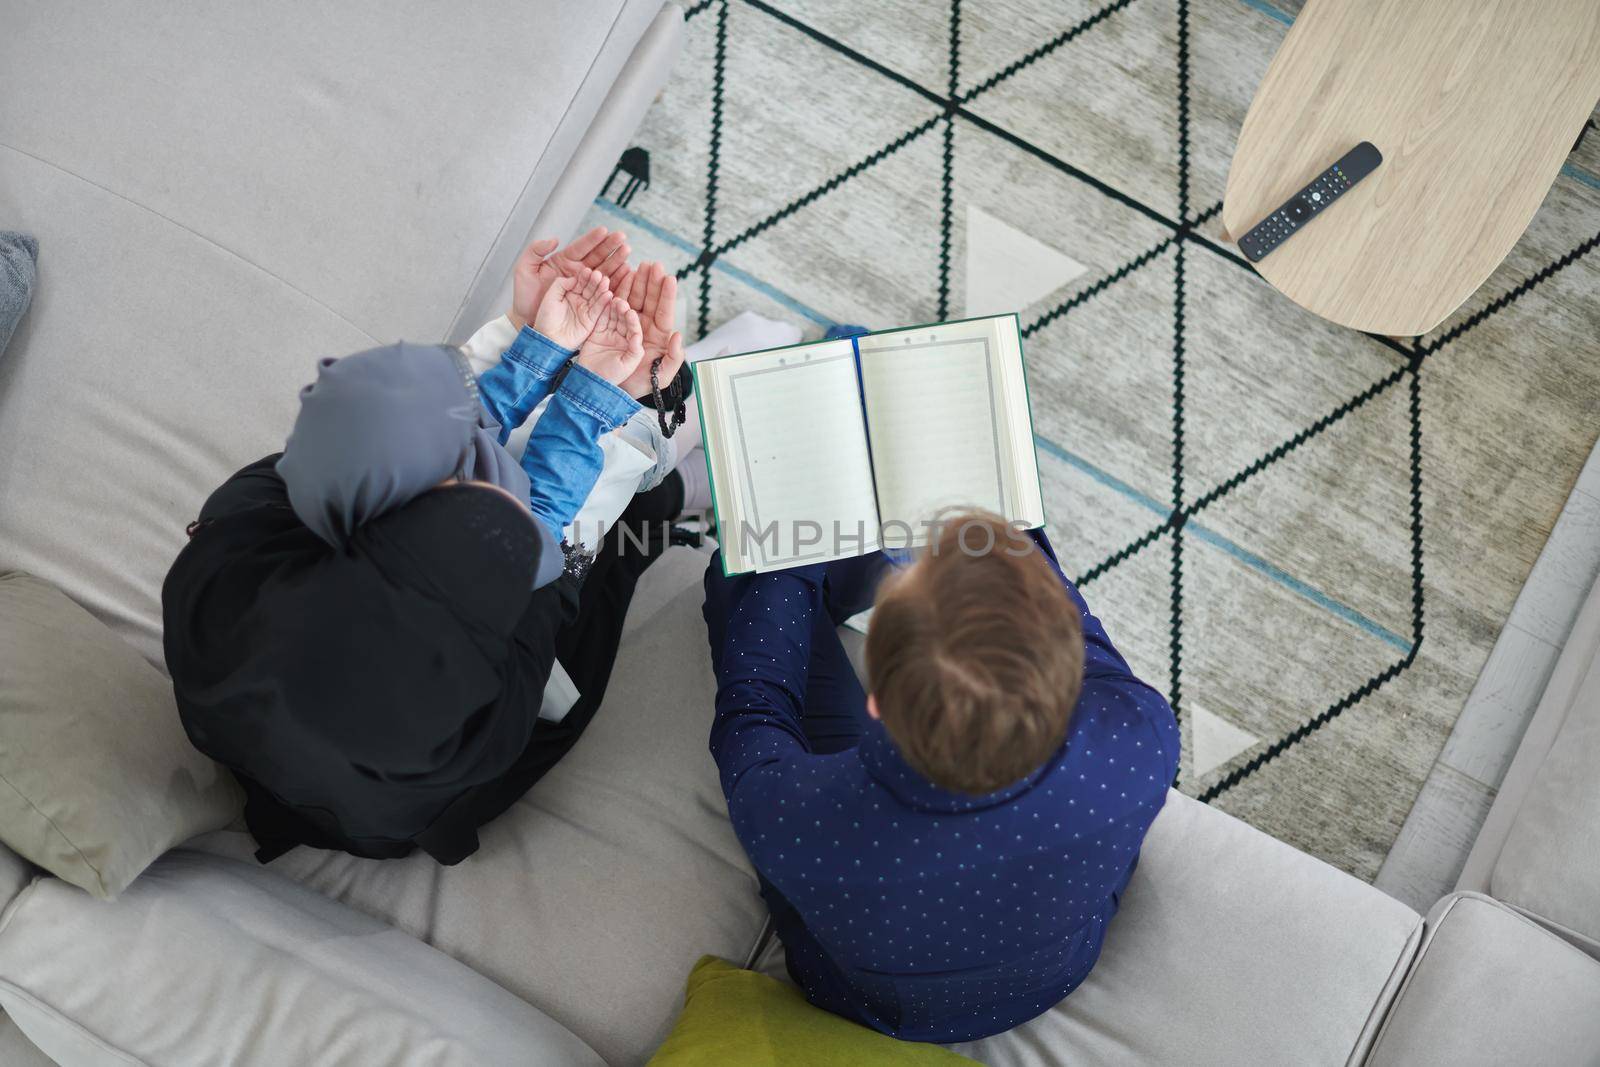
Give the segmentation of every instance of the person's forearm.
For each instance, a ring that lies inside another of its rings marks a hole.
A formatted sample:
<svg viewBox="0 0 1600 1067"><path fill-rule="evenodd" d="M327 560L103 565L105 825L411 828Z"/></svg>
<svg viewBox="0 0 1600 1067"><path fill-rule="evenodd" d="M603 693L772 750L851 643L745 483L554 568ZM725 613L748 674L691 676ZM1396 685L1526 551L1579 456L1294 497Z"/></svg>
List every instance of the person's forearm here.
<svg viewBox="0 0 1600 1067"><path fill-rule="evenodd" d="M730 805L742 778L763 765L810 750L801 724L813 618L822 608L821 574L808 569L742 578L743 589L728 610L722 648L714 656L713 668L718 684L710 746Z"/></svg>
<svg viewBox="0 0 1600 1067"><path fill-rule="evenodd" d="M640 406L615 386L573 363L550 403L537 422L522 457L522 466L529 476L531 490L530 505L534 515L560 540L588 497L602 469L604 457L598 438L625 423Z"/></svg>
<svg viewBox="0 0 1600 1067"><path fill-rule="evenodd" d="M504 351L498 364L480 374L478 381L480 398L487 412L500 426L499 443L504 444L512 431L522 424L533 410L550 392L554 380L573 355L573 351L560 346L529 327L523 327Z"/></svg>

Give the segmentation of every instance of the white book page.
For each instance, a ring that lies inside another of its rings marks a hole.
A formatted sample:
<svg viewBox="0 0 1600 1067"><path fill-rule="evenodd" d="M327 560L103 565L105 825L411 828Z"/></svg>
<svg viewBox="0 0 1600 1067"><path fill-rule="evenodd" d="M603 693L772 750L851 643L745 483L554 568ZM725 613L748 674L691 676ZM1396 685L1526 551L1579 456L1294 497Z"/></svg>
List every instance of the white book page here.
<svg viewBox="0 0 1600 1067"><path fill-rule="evenodd" d="M954 323L859 338L862 378L880 508L884 523L906 524L916 536L927 532L922 525L947 508L981 508L1009 517L1007 486L1012 462L1000 360L1003 356L993 319L969 323ZM885 530L885 542L895 546L911 535L904 529Z"/></svg>
<svg viewBox="0 0 1600 1067"><path fill-rule="evenodd" d="M853 349L848 341L808 345L745 356L729 361L723 384L727 398L729 461L739 499L739 528L718 531L724 545L736 538L734 557L761 571L858 554L878 548L878 519Z"/></svg>

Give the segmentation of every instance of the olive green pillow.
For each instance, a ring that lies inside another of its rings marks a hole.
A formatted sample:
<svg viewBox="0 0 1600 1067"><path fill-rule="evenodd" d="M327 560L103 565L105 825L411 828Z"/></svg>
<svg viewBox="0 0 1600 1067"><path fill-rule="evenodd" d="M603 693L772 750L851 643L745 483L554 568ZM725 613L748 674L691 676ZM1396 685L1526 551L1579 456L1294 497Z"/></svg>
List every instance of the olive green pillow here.
<svg viewBox="0 0 1600 1067"><path fill-rule="evenodd" d="M194 749L182 729L169 680L105 625L44 580L16 572L0 574L0 841L30 862L102 898L113 898L164 851L194 836L230 824L242 808L242 795L231 775Z"/></svg>
<svg viewBox="0 0 1600 1067"><path fill-rule="evenodd" d="M649 1062L650 1067L718 1067L735 1063L745 1067L806 1067L822 1063L834 1067L955 1067L977 1062L935 1045L899 1041L810 1005L795 987L711 956L703 956L688 978L684 1010L671 1034Z"/></svg>

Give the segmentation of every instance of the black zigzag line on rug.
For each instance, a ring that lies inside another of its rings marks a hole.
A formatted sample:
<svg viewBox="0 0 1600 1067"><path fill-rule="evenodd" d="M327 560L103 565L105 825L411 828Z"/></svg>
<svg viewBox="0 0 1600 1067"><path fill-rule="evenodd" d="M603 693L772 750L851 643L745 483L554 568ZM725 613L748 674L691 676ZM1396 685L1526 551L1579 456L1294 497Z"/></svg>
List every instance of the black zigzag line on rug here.
<svg viewBox="0 0 1600 1067"><path fill-rule="evenodd" d="M1298 727L1199 794L1198 799L1208 804L1301 741L1403 673L1409 664L1409 658L1395 662L1373 676L1320 713Z"/></svg>
<svg viewBox="0 0 1600 1067"><path fill-rule="evenodd" d="M1138 538L1118 550L1073 580L1080 589L1087 586L1129 558L1137 554L1171 529L1170 523L1164 523L1147 531Z"/></svg>
<svg viewBox="0 0 1600 1067"><path fill-rule="evenodd" d="M1484 307L1421 348L1422 354L1431 354L1479 325L1561 270L1570 265L1600 246L1600 231L1526 279L1516 287L1492 301Z"/></svg>
<svg viewBox="0 0 1600 1067"><path fill-rule="evenodd" d="M702 246L709 249L714 241L718 186L720 178L720 158L724 116L728 11L727 1L723 0L717 11L713 65L710 139L709 143L705 211ZM697 325L700 336L705 336L709 329L711 289L711 271L702 268L699 289L699 302Z"/></svg>
<svg viewBox="0 0 1600 1067"><path fill-rule="evenodd" d="M1115 0L963 94L952 111L952 101L821 31L760 0L742 0L748 5L807 35L827 47L917 93L946 110L1025 151L1058 170L1093 187L1106 196L1173 230L1181 239L1194 242L1238 268L1255 273L1253 266L1240 256L1193 229L1221 210L1220 201L1191 222L1176 221L1077 167L959 105L973 99L1068 42L1112 14L1128 6L1131 0ZM703 250L699 258L675 272L680 281L695 271L708 269L715 259L781 221L927 132L940 120L937 116L902 135L877 152L794 201L718 248ZM1393 339L1380 335L1366 334L1370 339L1403 355L1410 352Z"/></svg>
<svg viewBox="0 0 1600 1067"><path fill-rule="evenodd" d="M1175 722L1182 723L1182 660L1183 604L1182 600L1184 539L1180 530L1174 528L1171 538L1169 641L1169 704L1173 712Z"/></svg>
<svg viewBox="0 0 1600 1067"><path fill-rule="evenodd" d="M1190 95L1189 38L1189 6L1187 0L1177 0L1177 40L1176 45L1177 63L1178 189L1178 218L1186 223L1189 215L1190 185Z"/></svg>
<svg viewBox="0 0 1600 1067"><path fill-rule="evenodd" d="M935 115L911 130L907 131L852 165L716 247L703 250L698 259L678 270L675 275L681 280L694 271L708 269L716 259L760 234L893 154L930 131L942 120L942 116Z"/></svg>
<svg viewBox="0 0 1600 1067"><path fill-rule="evenodd" d="M1406 366L1399 367L1335 408L1310 426L1300 431L1202 495L1187 510L1191 516L1208 507L1272 464L1279 461L1355 410L1361 407L1400 381L1408 371L1419 370L1423 361L1435 355L1446 345L1577 261L1600 245L1600 232L1549 264L1445 334L1437 342L1408 352L1410 359Z"/></svg>
<svg viewBox="0 0 1600 1067"><path fill-rule="evenodd" d="M936 317L942 321L949 317L954 167L954 127L952 119L947 116L942 121L942 149L938 270Z"/></svg>
<svg viewBox="0 0 1600 1067"><path fill-rule="evenodd" d="M1171 495L1173 513L1169 582L1170 604L1169 643L1169 702L1178 723L1182 720L1183 620L1183 567L1184 541L1182 529L1186 521L1184 510L1186 309L1185 268L1185 242L1178 241L1174 264L1173 331L1173 381ZM1187 236L1188 229L1190 169L1189 144L1188 0L1178 0L1177 66L1178 184L1178 217L1182 226L1177 236ZM1174 775L1175 786L1182 771Z"/></svg>
<svg viewBox="0 0 1600 1067"><path fill-rule="evenodd" d="M1204 494L1186 512L1190 515L1202 510L1325 431L1347 415L1365 405L1402 379L1406 368L1399 368L1365 389ZM1429 345L1406 347L1393 339L1371 334L1364 335L1410 358L1429 355L1508 305L1546 279L1600 245L1600 233L1559 258ZM1076 293L1023 330L1024 338L1082 304L1154 257L1177 237L1169 239L1085 289ZM1164 523L1150 529L1087 570L1075 582L1083 587L1151 545L1169 527ZM1200 225L1221 210L1221 200L1198 215L1192 225Z"/></svg>
<svg viewBox="0 0 1600 1067"><path fill-rule="evenodd" d="M1412 622L1412 643L1407 655L1240 766L1203 792L1199 798L1208 803L1241 782L1401 674L1415 662L1425 639L1425 599L1424 532L1422 516L1422 454L1420 377L1423 363L1429 355L1512 303L1600 245L1599 232L1537 272L1441 337L1435 346L1415 346L1410 363L1379 382L1358 397L1363 404L1403 377L1410 377L1408 396ZM1190 511L1198 510L1223 494L1214 490Z"/></svg>
<svg viewBox="0 0 1600 1067"><path fill-rule="evenodd" d="M1085 287L1077 291L1061 303L1050 309L1033 322L1022 329L1022 335L1025 340L1044 327L1063 317L1115 283L1152 261L1179 240L1174 234Z"/></svg>
<svg viewBox="0 0 1600 1067"><path fill-rule="evenodd" d="M948 318L949 307L954 184L954 131L953 120L948 110L943 119L940 209L940 227L937 296L937 318L941 320ZM959 64L960 32L960 0L951 0L951 12L949 22L949 55L947 84L949 97L953 100L957 91Z"/></svg>
<svg viewBox="0 0 1600 1067"><path fill-rule="evenodd" d="M686 10L684 16L684 21L687 22L693 19L709 7L716 0L700 0Z"/></svg>
<svg viewBox="0 0 1600 1067"><path fill-rule="evenodd" d="M1207 491L1184 509L1183 520L1188 520L1272 465L1277 462L1389 389L1403 378L1409 367L1402 366L1338 405L1315 422L1279 444ZM1128 545L1112 554L1087 572L1097 577L1141 551L1171 524L1170 519L1145 532Z"/></svg>
<svg viewBox="0 0 1600 1067"><path fill-rule="evenodd" d="M1411 367L1409 399L1411 548L1412 574L1412 648L1408 656L1408 663L1414 660L1424 640L1425 600L1425 586L1422 499L1422 436L1420 378L1422 356L1420 352Z"/></svg>
<svg viewBox="0 0 1600 1067"><path fill-rule="evenodd" d="M1185 411L1185 242L1179 241L1174 259L1173 372L1171 494L1173 514L1169 583L1170 605L1169 636L1169 702L1176 722L1181 723L1183 709L1182 696L1184 594L1183 573L1184 540L1181 529L1186 521L1184 509ZM1190 164L1188 29L1188 0L1178 0L1177 68L1178 196L1179 239L1188 235ZM1181 771L1174 774L1174 786L1181 775Z"/></svg>
<svg viewBox="0 0 1600 1067"><path fill-rule="evenodd" d="M1099 9L1038 47L1030 51L975 86L965 94L958 98L958 102L964 104L987 92L995 86L1008 79L1052 52L1058 49L1111 15L1129 6L1133 0L1113 0L1113 2Z"/></svg>
<svg viewBox="0 0 1600 1067"><path fill-rule="evenodd" d="M958 92L960 61L960 44L961 0L951 0L951 13L949 21L949 36L948 40L949 54L947 88L948 97L954 99Z"/></svg>
<svg viewBox="0 0 1600 1067"><path fill-rule="evenodd" d="M905 132L878 151L808 192L718 247L703 249L699 258L675 272L680 281L693 272L707 270L715 259L776 224L926 133L943 118L956 113L1027 148L1029 143L958 107L952 112L952 100L940 95L815 28L760 0L743 0L747 4L859 64L878 73L919 94L940 107L943 113ZM1116 0L1057 36L1049 44L1031 52L965 95L964 100L972 99L1064 44L1132 1ZM1176 224L1110 186L1058 159L1054 162L1107 195L1176 229ZM727 0L718 11L725 12Z"/></svg>
<svg viewBox="0 0 1600 1067"><path fill-rule="evenodd" d="M743 0L749 6L754 7L843 56L903 86L953 114L1032 155L1053 168L1088 185L1108 197L1176 232L1182 239L1192 240L1239 268L1253 272L1254 268L1238 255L1190 229L1221 208L1220 202L1192 225L1171 218L1070 163L969 110L963 106L1127 6L1133 0L1115 0L1007 66L960 97L947 99L911 78L862 53L830 35L760 0ZM1396 344L1386 338L1380 338L1381 343Z"/></svg>
<svg viewBox="0 0 1600 1067"><path fill-rule="evenodd" d="M1117 0L973 88L957 102L954 89L947 100L891 69L758 0L745 1L852 59L942 105L944 116L936 116L717 249L706 248L695 263L679 271L679 278L696 269L706 270L720 253L754 236L853 177L922 134L940 120L955 114L1029 152L1044 162L1172 229L1176 240L1193 242L1244 270L1255 270L1240 256L1193 230L1222 209L1219 201L1191 221L1181 218L1176 221L958 105L975 98L1132 1ZM1171 528L1176 542L1187 519L1390 387L1409 370L1415 383L1422 359L1480 324L1600 243L1600 233L1432 342L1407 346L1386 337L1366 335L1409 359L1409 365L1377 383L1200 498L1087 572L1078 584L1084 584L1131 557ZM1415 657L1422 633L1422 532L1420 502L1420 417L1413 401L1413 647L1406 659L1381 673L1252 762L1258 767L1402 672ZM1071 298L1025 331L1030 333L1082 303L1157 254L1159 250ZM1254 771L1241 768L1228 784L1215 786L1201 799L1208 799ZM1180 156L1187 156L1186 114L1181 114ZM1180 84L1187 74L1187 47L1180 56ZM1187 38L1186 2L1180 15L1180 37ZM691 9L690 17L708 7L712 0L704 0Z"/></svg>
<svg viewBox="0 0 1600 1067"><path fill-rule="evenodd" d="M1423 560L1421 416L1420 377L1423 354L1419 352L1415 360L1403 371L1409 379L1408 421L1409 433L1412 636L1411 648L1404 658L1369 680L1370 688L1347 696L1295 729L1205 791L1200 798L1208 802L1237 785L1373 693L1382 685L1397 678L1414 664L1424 642L1425 580Z"/></svg>
<svg viewBox="0 0 1600 1067"><path fill-rule="evenodd" d="M1182 527L1186 520L1184 508L1185 388L1185 245L1180 241L1176 249L1174 267L1173 368L1173 393L1172 416L1173 456L1171 468L1171 485L1173 542L1170 575L1170 627L1169 636L1170 702L1176 719L1181 717L1182 628L1183 616L1183 546Z"/></svg>

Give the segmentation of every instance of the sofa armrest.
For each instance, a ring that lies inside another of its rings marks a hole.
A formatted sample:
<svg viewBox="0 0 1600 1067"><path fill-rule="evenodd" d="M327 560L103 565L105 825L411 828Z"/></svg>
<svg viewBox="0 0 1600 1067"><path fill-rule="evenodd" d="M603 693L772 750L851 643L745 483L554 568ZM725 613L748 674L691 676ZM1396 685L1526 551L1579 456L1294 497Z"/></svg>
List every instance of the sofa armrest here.
<svg viewBox="0 0 1600 1067"><path fill-rule="evenodd" d="M1592 771L1600 755L1600 586L1598 582L1587 598L1457 884L1457 890L1486 893L1525 911L1600 959L1600 780Z"/></svg>
<svg viewBox="0 0 1600 1067"><path fill-rule="evenodd" d="M1366 1063L1373 1066L1422 1064L1589 1063L1600 1045L1600 964L1507 906L1480 894L1456 893L1441 900L1430 912L1423 946L1389 1012Z"/></svg>
<svg viewBox="0 0 1600 1067"><path fill-rule="evenodd" d="M130 1062L170 1065L361 1062L374 1065L519 1063L602 1064L600 1057L558 1023L471 969L393 927L313 892L259 866L179 848L158 860L113 903L101 902L57 879L38 879L13 903L0 927L0 1006L33 1043L62 1065L123 1066Z"/></svg>
<svg viewBox="0 0 1600 1067"><path fill-rule="evenodd" d="M38 873L37 868L4 845L0 843L0 914L22 892Z"/></svg>

